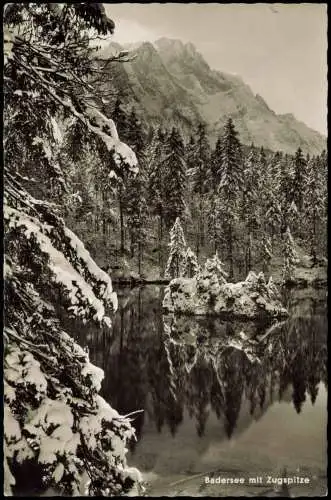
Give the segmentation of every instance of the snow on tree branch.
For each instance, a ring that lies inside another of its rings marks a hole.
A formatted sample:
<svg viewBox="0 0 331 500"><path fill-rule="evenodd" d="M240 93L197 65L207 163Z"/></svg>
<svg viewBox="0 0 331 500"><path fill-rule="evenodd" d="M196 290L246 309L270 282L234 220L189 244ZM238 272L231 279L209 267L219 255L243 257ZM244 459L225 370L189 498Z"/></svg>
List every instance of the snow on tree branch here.
<svg viewBox="0 0 331 500"><path fill-rule="evenodd" d="M61 283L60 299L69 310L76 307L76 313L87 317L90 309L93 313L93 319L106 321L105 306L111 303L116 307L116 296L112 291L110 277L96 266L81 242L51 211L50 204L36 200L25 192L14 177L9 176L6 185L5 215L6 231L6 316L4 373L5 383L5 493L11 496L16 489L16 471L27 463L33 463L45 489L55 487L63 495L103 495L132 493L137 494L141 478L138 470L126 466L126 443L135 436L129 419L121 416L98 395L104 373L89 361L88 355L62 328L57 303L52 304L55 283ZM69 296L67 302L62 295L65 289Z"/></svg>
<svg viewBox="0 0 331 500"><path fill-rule="evenodd" d="M110 324L110 320L105 313L105 306L117 310L117 296L113 291L110 277L97 266L84 246L77 236L65 226L63 220L54 215L47 204L36 200L21 188L19 190L8 177L4 210L4 217L9 237L12 230L19 230L22 237L28 240L32 238L39 251L47 257L49 269L55 282L65 289L70 303L71 313L88 319L90 310L96 319ZM14 208L13 204L17 205L18 200L24 200L18 208ZM81 307L83 301L86 308ZM80 303L80 308L76 305Z"/></svg>

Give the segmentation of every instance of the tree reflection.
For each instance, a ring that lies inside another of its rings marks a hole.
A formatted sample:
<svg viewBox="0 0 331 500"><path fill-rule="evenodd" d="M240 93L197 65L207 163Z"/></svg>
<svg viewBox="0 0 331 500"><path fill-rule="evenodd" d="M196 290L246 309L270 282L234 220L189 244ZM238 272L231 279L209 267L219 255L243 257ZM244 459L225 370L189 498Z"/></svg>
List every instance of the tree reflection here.
<svg viewBox="0 0 331 500"><path fill-rule="evenodd" d="M215 413L229 439L236 428L241 411L246 411L256 420L276 399L281 400L291 394L293 406L298 413L303 411L307 400L314 404L318 396L318 386L322 380L327 388L327 317L321 303L304 305L300 315L300 303L288 296L288 303L292 304L294 312L286 322L270 325L248 322L222 321L210 318L206 320L181 317L162 316L162 291L146 287L141 290L134 290L120 298L112 335L98 334L89 335L90 357L106 370L102 391L105 398L124 415L141 408L145 410L133 421L139 440L145 424L154 425L160 433L166 427L174 437L183 420L185 412L194 420L198 436L203 436L208 427L208 420L211 411ZM81 331L81 343L86 346L86 332Z"/></svg>

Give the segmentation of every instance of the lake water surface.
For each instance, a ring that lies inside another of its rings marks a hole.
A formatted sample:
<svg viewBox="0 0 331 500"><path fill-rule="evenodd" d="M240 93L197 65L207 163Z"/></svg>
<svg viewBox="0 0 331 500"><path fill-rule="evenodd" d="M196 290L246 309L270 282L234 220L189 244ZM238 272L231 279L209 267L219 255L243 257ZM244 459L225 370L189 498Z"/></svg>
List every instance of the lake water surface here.
<svg viewBox="0 0 331 500"><path fill-rule="evenodd" d="M288 495L322 496L326 493L327 441L327 319L326 290L308 290L292 292L286 297L291 317L285 322L275 326L214 320L206 321L187 318L176 319L162 315L162 287L146 286L140 289L118 290L119 308L114 321L112 334L93 330L79 334L78 342L89 347L91 361L106 371L101 395L123 415L142 409L133 422L137 435L137 442L131 444L127 462L143 471L147 496L191 496ZM271 479L292 477L292 484L288 486L270 484ZM235 478L243 482L234 485Z"/></svg>

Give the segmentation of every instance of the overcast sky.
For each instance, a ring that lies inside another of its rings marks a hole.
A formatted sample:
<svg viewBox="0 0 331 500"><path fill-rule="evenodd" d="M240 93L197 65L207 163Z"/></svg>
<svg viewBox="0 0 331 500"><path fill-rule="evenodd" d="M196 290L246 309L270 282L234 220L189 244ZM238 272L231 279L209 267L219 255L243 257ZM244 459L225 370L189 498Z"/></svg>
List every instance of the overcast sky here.
<svg viewBox="0 0 331 500"><path fill-rule="evenodd" d="M105 4L108 15L115 21L116 26L113 40L119 43L146 41L153 41L162 36L191 41L213 69L240 75L255 93L259 93L276 113L291 113L311 127L325 134L327 130L327 15L326 4L200 4L189 3L183 4L145 4Z"/></svg>

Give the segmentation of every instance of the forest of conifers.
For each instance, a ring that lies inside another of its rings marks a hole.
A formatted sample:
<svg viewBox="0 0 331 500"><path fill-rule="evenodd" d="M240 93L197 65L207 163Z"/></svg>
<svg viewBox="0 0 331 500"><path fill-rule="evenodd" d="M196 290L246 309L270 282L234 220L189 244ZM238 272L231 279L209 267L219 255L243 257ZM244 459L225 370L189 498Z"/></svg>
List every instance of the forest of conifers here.
<svg viewBox="0 0 331 500"><path fill-rule="evenodd" d="M120 135L136 152L140 167L137 177L125 177L119 186L113 179L105 180L109 166L96 150L83 144L77 149L74 144L64 141L62 153L71 162L70 181L75 198L65 213L68 220L88 244L101 265L113 269L123 268L124 275L131 269L146 277L163 276L168 255L169 231L179 216L188 243L200 259L218 252L229 268L231 274L242 278L252 267L264 268L273 254L281 254L282 237L288 226L293 237L306 254L313 256L325 254L327 203L327 155L324 150L319 156L311 157L300 149L293 155L268 151L261 148L241 144L233 122L229 119L215 146L210 146L204 124L198 124L190 139L185 141L178 129L167 130L162 128L145 131L134 110L126 115L118 99L114 102L112 116L117 124Z"/></svg>

